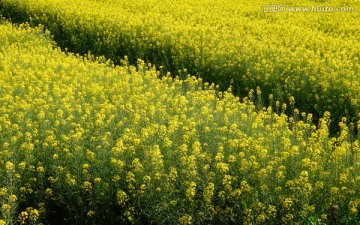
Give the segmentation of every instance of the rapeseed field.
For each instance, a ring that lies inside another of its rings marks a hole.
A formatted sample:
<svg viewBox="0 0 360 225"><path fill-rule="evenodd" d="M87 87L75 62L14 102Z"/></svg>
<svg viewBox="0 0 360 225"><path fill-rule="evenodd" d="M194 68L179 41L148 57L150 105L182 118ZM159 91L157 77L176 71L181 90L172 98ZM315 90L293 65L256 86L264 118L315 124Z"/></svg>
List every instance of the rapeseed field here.
<svg viewBox="0 0 360 225"><path fill-rule="evenodd" d="M1 0L0 13L14 22L28 22L18 26L1 19L0 29L0 224L260 224L357 224L360 219L360 161L358 101L359 48L357 16L359 3L355 1L302 1L296 4L287 1L268 4L240 1L188 1L176 2L172 0L116 1L45 0L37 1Z"/></svg>
<svg viewBox="0 0 360 225"><path fill-rule="evenodd" d="M113 66L102 58L95 59L82 57L60 51L49 38L49 33L43 34L41 28L31 28L27 25L22 25L18 28L5 22L1 24L0 70L1 132L0 174L1 178L1 224L220 224L284 224L305 223L329 224L344 223L351 224L358 220L360 171L359 164L359 140L351 136L345 120L341 124L341 134L337 137L330 137L328 126L330 114L326 112L318 127L312 124L312 115L297 112L290 118L283 113L277 114L271 106L256 111L256 106L247 98L241 100L228 92L220 92L214 86L192 77L182 80L168 76L158 79L158 71L141 61L135 66L126 65L127 61L123 61L123 66Z"/></svg>
<svg viewBox="0 0 360 225"><path fill-rule="evenodd" d="M17 22L28 22L32 24L42 24L51 31L59 45L73 52L84 54L90 52L99 56L103 55L118 63L125 55L133 65L140 58L157 66L165 75L167 70L185 79L188 73L181 73L186 68L187 72L208 82L218 84L223 92L232 86L232 91L238 96L245 96L252 89L261 88L264 102L269 105L268 97L271 93L275 99L290 105L290 98L295 97L295 106L301 111L313 113L316 123L326 110L332 113L331 133L339 132L338 124L343 116L354 122L358 120L359 102L359 27L358 23L360 2L351 0L322 1L314 0L291 1L253 2L241 0L225 1L201 0L203 1L146 0L142 1L106 0L95 1L91 0L2 0L0 7L3 15ZM289 107L286 114L290 115L291 111Z"/></svg>

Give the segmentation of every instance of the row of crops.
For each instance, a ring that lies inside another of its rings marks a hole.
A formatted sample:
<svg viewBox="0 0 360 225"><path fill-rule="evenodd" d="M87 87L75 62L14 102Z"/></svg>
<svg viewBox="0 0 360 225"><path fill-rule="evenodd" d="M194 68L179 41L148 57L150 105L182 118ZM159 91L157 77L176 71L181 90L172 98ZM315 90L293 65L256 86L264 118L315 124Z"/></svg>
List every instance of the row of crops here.
<svg viewBox="0 0 360 225"><path fill-rule="evenodd" d="M306 224L310 222L320 224L351 224L359 220L360 196L359 140L351 137L345 120L341 124L341 135L330 139L328 126L330 114L326 112L317 129L312 123L312 115L297 112L290 118L270 107L256 111L256 106L248 100L241 101L228 92L219 92L213 86L192 77L182 80L169 77L157 78L160 72L140 60L136 66L125 65L113 67L102 58L85 58L60 51L49 38L49 33L44 34L41 28L29 28L28 24L18 27L3 21L0 26L0 140L1 144L0 159L0 224L240 224Z"/></svg>
<svg viewBox="0 0 360 225"><path fill-rule="evenodd" d="M282 224L356 224L360 219L360 137L354 132L360 124L352 120L356 117L358 93L358 31L355 16L358 12L331 14L294 14L287 12L280 14L267 14L260 11L262 5L239 1L136 1L0 0L0 12L14 22L29 22L18 26L2 20L0 24L0 166L0 224ZM330 133L334 119L338 125L338 134ZM230 86L240 97L236 97L229 91L222 91ZM303 1L303 6L320 3ZM40 27L30 28L37 24L44 24ZM343 1L344 5L356 3Z"/></svg>
<svg viewBox="0 0 360 225"><path fill-rule="evenodd" d="M219 84L222 92L232 85L233 94L244 96L252 89L261 88L263 101L269 105L268 95L272 94L276 100L290 104L290 98L295 97L295 107L301 111L313 113L316 123L326 110L332 113L331 133L338 131L338 123L343 116L354 122L358 119L360 86L359 85L359 28L358 21L360 4L353 0L340 1L313 1L305 0L295 3L291 1L272 1L271 4L286 5L285 13L265 13L261 11L264 7L264 2L234 1L213 1L205 0L193 2L189 0L177 2L173 0L158 1L154 0L136 1L46 0L2 0L0 6L3 15L17 22L28 22L33 25L42 24L51 31L59 45L73 52L84 54L90 52L98 56L103 55L117 63L126 55L133 65L140 58L157 66L164 74L168 71L183 78L189 73L202 78L207 82ZM291 12L289 8L300 6L315 7L320 10L322 6L348 8L353 9L346 12L317 12L299 13ZM288 107L287 114L293 113ZM187 72L179 72L187 68Z"/></svg>

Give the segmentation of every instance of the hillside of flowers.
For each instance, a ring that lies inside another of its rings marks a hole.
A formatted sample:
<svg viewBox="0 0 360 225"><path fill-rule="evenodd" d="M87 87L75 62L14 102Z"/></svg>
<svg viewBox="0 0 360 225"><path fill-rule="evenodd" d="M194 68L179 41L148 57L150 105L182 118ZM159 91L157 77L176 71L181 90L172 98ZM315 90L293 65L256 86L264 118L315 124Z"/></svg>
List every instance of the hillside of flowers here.
<svg viewBox="0 0 360 225"><path fill-rule="evenodd" d="M349 121L356 122L360 108L359 65L359 1L349 0L322 1L314 0L303 0L295 2L287 0L266 2L262 1L254 2L241 0L227 1L214 1L208 0L194 1L154 0L132 1L117 0L113 1L103 0L1 0L0 11L14 22L28 22L32 25L42 24L50 31L59 45L64 49L82 54L92 53L97 56L104 56L118 64L126 55L130 63L135 64L139 58L156 66L163 76L168 71L185 79L187 75L183 70L210 83L217 83L222 91L232 86L232 91L238 96L245 97L251 89L261 88L264 102L269 105L268 95L272 94L275 100L289 104L295 99L295 107L302 112L311 112L317 123L326 110L332 113L331 133L339 133L338 125L342 117L347 117ZM268 13L271 5L286 7L284 12ZM324 11L325 7L333 7L333 11ZM301 11L302 7L308 7L310 11ZM287 115L292 113L288 106Z"/></svg>
<svg viewBox="0 0 360 225"><path fill-rule="evenodd" d="M27 23L18 27L2 20L0 29L0 224L244 224L355 224L360 218L360 193L359 137L353 134L344 117L340 123L340 133L335 137L329 135L330 112L325 112L318 124L314 124L312 113L301 113L295 107L292 116L286 116L286 104L264 107L250 100L262 93L259 88L244 98L235 97L229 91L222 92L213 85L191 76L184 79L174 78L168 74L159 79L160 71L140 60L132 66L125 57L121 62L122 66L115 66L104 58L91 55L83 56L61 51L51 39L51 34L42 27L32 28Z"/></svg>

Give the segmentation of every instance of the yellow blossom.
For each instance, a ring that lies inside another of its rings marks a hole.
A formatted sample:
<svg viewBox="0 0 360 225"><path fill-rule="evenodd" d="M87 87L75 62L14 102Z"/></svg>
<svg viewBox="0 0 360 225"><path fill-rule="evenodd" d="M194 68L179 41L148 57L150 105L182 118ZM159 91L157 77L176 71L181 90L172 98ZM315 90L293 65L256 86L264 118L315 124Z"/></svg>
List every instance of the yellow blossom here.
<svg viewBox="0 0 360 225"><path fill-rule="evenodd" d="M117 201L119 205L123 205L128 201L128 197L126 193L122 190L118 190L116 194L117 198Z"/></svg>

